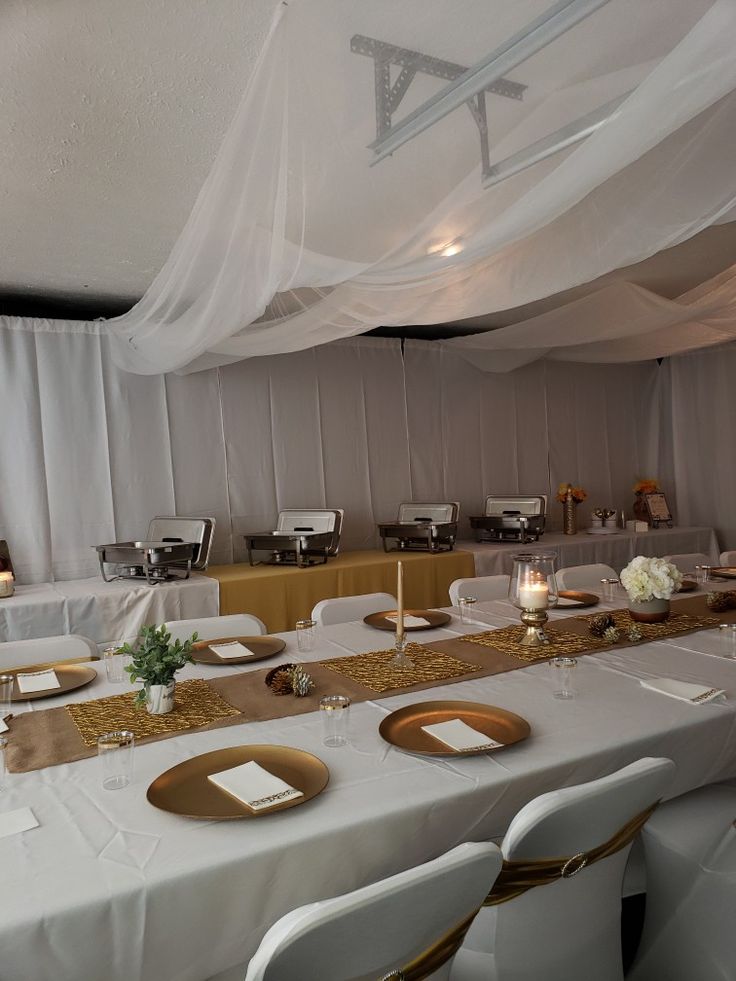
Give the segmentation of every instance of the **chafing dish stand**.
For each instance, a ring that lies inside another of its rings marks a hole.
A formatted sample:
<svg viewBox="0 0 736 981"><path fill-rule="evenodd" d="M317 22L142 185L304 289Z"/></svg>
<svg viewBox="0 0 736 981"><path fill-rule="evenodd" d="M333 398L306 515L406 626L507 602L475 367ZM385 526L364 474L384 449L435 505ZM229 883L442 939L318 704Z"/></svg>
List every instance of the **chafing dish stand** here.
<svg viewBox="0 0 736 981"><path fill-rule="evenodd" d="M192 569L201 570L206 569L216 520L209 518L173 517L156 517L150 522L146 540L116 543L96 546L102 578L106 583L119 579L140 579L151 585L179 579L188 579ZM108 577L106 565L114 566L114 574Z"/></svg>
<svg viewBox="0 0 736 981"><path fill-rule="evenodd" d="M383 543L384 551L426 551L432 553L452 550L457 536L457 524L459 516L459 506L458 502L440 503L417 503L410 502L400 504L396 521L377 525Z"/></svg>
<svg viewBox="0 0 736 981"><path fill-rule="evenodd" d="M249 564L295 565L300 568L326 563L329 557L337 555L344 512L340 509L309 510L297 509L279 511L276 531L245 534ZM260 558L253 557L255 552L262 553Z"/></svg>
<svg viewBox="0 0 736 981"><path fill-rule="evenodd" d="M485 503L484 515L470 517L470 525L475 530L477 542L506 542L525 543L538 540L545 530L546 499L545 495L530 497L508 495L503 497L487 496Z"/></svg>

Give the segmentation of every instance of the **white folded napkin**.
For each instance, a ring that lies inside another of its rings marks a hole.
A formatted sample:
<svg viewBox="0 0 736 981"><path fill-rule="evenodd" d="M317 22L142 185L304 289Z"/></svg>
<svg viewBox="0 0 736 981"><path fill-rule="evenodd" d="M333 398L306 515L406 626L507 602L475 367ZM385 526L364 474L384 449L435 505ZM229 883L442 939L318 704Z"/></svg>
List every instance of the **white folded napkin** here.
<svg viewBox="0 0 736 981"><path fill-rule="evenodd" d="M403 619L404 627L429 626L429 622L426 618L414 616L415 615L405 614ZM397 614L391 614L385 618L393 622L397 622L398 618Z"/></svg>
<svg viewBox="0 0 736 981"><path fill-rule="evenodd" d="M557 604L558 607L569 606L577 606L581 605L581 601L579 600L566 597L558 597Z"/></svg>
<svg viewBox="0 0 736 981"><path fill-rule="evenodd" d="M214 652L217 656L223 659L247 657L248 656L256 656L256 653L238 641L233 641L215 645L210 645L210 650Z"/></svg>
<svg viewBox="0 0 736 981"><path fill-rule="evenodd" d="M440 723L422 726L422 730L456 751L466 751L472 749L497 748L505 744L496 741L485 734L474 729L458 718Z"/></svg>
<svg viewBox="0 0 736 981"><path fill-rule="evenodd" d="M62 687L55 672L52 668L47 670L27 673L19 673L15 675L20 693L30 693L58 688Z"/></svg>
<svg viewBox="0 0 736 981"><path fill-rule="evenodd" d="M665 678L655 678L653 679L639 679L642 686L657 692L695 704L708 702L725 693L725 690L711 688L702 685Z"/></svg>
<svg viewBox="0 0 736 981"><path fill-rule="evenodd" d="M3 721L5 720L0 719L0 733L2 733L8 731L8 725Z"/></svg>
<svg viewBox="0 0 736 981"><path fill-rule="evenodd" d="M295 798L303 796L303 793L269 772L254 761L250 761L244 764L213 774L208 775L208 779L221 789L242 802L255 811L262 810Z"/></svg>
<svg viewBox="0 0 736 981"><path fill-rule="evenodd" d="M10 836L40 826L32 811L29 807L23 807L18 809L0 814L0 838Z"/></svg>

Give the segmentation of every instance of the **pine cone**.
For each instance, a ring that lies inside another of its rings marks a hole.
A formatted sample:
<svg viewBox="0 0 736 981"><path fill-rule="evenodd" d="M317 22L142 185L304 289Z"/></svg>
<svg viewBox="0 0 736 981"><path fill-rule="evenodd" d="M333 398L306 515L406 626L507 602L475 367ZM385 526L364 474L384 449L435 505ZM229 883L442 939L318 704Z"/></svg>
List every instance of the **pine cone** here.
<svg viewBox="0 0 736 981"><path fill-rule="evenodd" d="M301 697L307 696L314 686L314 683L311 677L300 665L295 665L289 673L294 696Z"/></svg>
<svg viewBox="0 0 736 981"><path fill-rule="evenodd" d="M589 632L594 636L602 639L609 628L615 628L615 622L613 616L609 613L602 613L590 618L589 623Z"/></svg>
<svg viewBox="0 0 736 981"><path fill-rule="evenodd" d="M603 632L603 637L607 642L612 644L617 642L620 638L621 632L616 626L610 626Z"/></svg>
<svg viewBox="0 0 736 981"><path fill-rule="evenodd" d="M291 677L291 672L298 666L292 663L287 663L278 666L268 672L265 678L265 683L275 695L284 695L293 693L293 687Z"/></svg>
<svg viewBox="0 0 736 981"><path fill-rule="evenodd" d="M736 607L736 591L727 591L723 592L708 592L706 602L709 609L715 612L722 612Z"/></svg>

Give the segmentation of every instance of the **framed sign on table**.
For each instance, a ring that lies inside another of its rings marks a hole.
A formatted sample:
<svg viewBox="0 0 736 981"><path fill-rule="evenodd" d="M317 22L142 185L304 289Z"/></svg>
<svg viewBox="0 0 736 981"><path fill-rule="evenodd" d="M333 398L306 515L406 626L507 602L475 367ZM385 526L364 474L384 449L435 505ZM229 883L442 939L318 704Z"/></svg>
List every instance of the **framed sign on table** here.
<svg viewBox="0 0 736 981"><path fill-rule="evenodd" d="M668 527L672 527L673 518L665 494L661 492L645 494L645 501L650 523L652 527L657 528L664 523Z"/></svg>

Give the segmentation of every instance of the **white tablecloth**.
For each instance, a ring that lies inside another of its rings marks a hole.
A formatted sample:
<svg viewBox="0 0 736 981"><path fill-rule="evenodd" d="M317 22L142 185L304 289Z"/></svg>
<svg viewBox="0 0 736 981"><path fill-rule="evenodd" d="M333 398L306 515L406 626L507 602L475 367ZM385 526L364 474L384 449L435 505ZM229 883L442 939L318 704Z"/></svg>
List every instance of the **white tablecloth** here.
<svg viewBox="0 0 736 981"><path fill-rule="evenodd" d="M203 575L193 574L189 579L152 586L124 579L106 583L100 578L17 586L14 595L0 600L0 642L75 633L85 636L102 646L125 639L134 640L142 625L162 623L171 620L219 615L219 585L217 581Z"/></svg>
<svg viewBox="0 0 736 981"><path fill-rule="evenodd" d="M718 657L718 639L712 631L579 659L576 700L555 700L551 668L545 664L490 677L353 705L349 746L331 750L322 746L319 713L181 736L136 748L135 779L125 791L103 791L96 758L7 778L0 810L31 806L41 827L0 841L0 940L2 981L201 981L247 960L273 920L300 904L343 892L425 860L465 840L482 840L502 834L519 807L540 793L600 776L645 755L670 756L678 766L670 797L709 782L736 776L736 662ZM322 757L331 770L326 792L304 806L259 819L227 822L193 821L157 810L146 802L146 787L164 770L201 752L247 743L274 743L302 748ZM436 698L479 700L521 713L532 724L531 738L497 753L451 761L406 755L381 741L377 725L389 711L413 702ZM291 633L280 660L310 660L381 648L391 637L357 622L322 629L314 653L299 655ZM724 703L690 705L643 688L641 675L662 675L728 689ZM488 621L501 626L517 616L509 605L499 602L484 604ZM120 690L102 679L68 696L81 701ZM212 677L249 668L191 666L181 676ZM420 634L427 641L469 632L455 618L448 628ZM62 696L24 705L30 711L64 703Z"/></svg>
<svg viewBox="0 0 736 981"><path fill-rule="evenodd" d="M596 563L606 563L618 572L636 555L659 556L669 554L706 553L715 565L719 564L719 549L714 529L706 527L676 527L671 529L663 528L637 534L620 530L612 535L595 535L581 531L573 536L556 533L545 533L539 542L526 545L515 543L480 543L473 541L457 542L457 548L474 553L476 575L481 576L512 573L513 555L520 551L529 552L551 551L557 554L557 568Z"/></svg>

